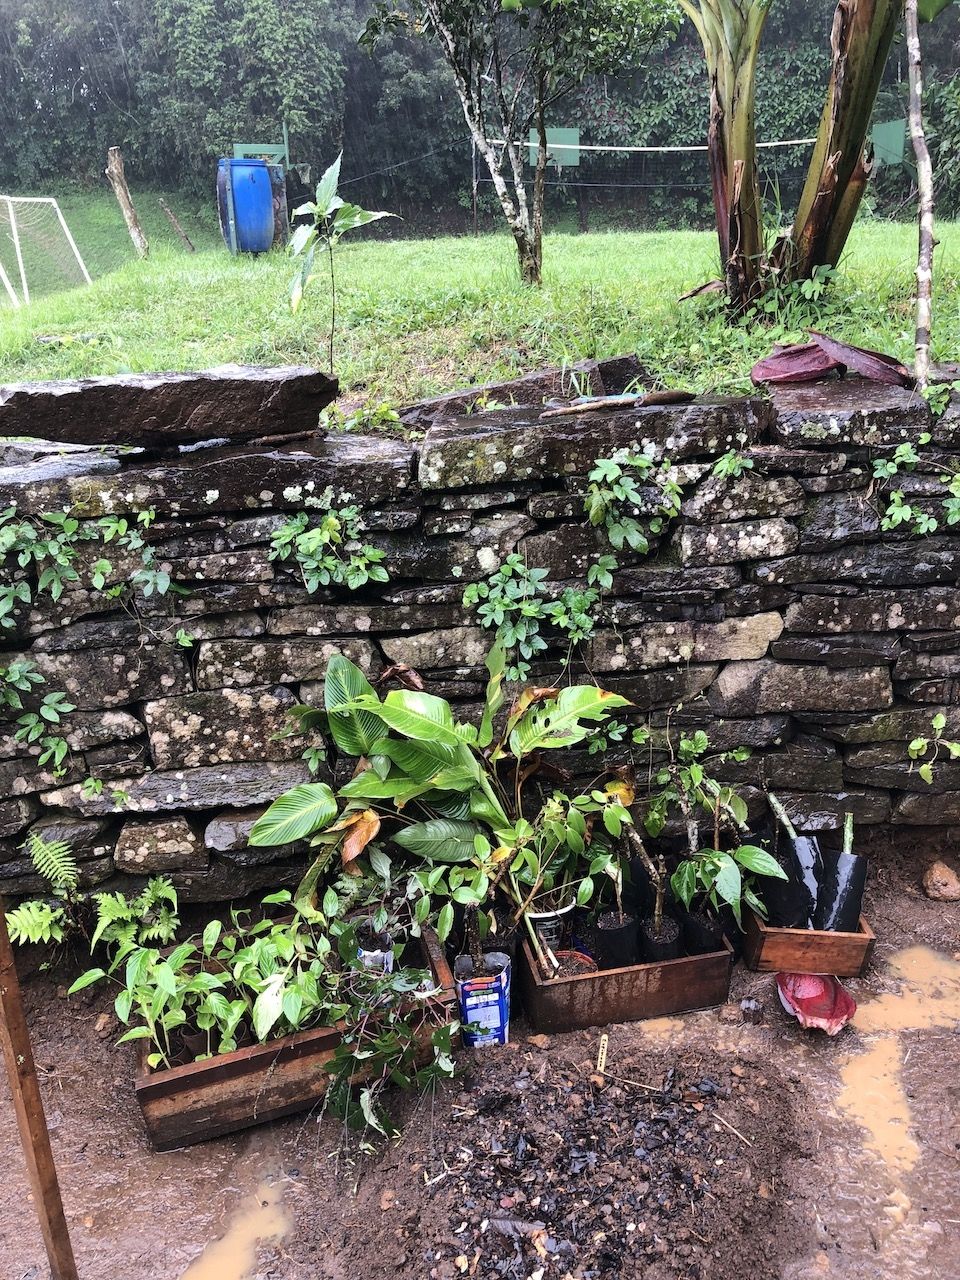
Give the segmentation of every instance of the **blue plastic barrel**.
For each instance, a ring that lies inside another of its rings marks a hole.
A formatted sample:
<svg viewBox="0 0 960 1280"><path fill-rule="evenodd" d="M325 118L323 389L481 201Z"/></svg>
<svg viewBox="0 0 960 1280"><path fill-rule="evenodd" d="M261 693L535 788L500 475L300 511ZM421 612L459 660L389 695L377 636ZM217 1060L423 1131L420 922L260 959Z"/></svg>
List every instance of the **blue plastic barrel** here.
<svg viewBox="0 0 960 1280"><path fill-rule="evenodd" d="M272 246L274 235L273 193L267 164L264 160L250 159L223 158L218 161L217 191L221 230L230 252L260 253L267 252Z"/></svg>

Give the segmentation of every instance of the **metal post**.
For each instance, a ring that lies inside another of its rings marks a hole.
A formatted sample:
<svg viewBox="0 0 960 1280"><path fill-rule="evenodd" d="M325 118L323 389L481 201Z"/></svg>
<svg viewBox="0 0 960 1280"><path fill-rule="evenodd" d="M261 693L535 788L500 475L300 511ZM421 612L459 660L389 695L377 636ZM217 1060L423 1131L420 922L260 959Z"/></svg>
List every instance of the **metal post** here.
<svg viewBox="0 0 960 1280"><path fill-rule="evenodd" d="M12 305L14 309L19 309L21 305L20 301L14 290L7 274L3 267L2 263L0 263L0 283L2 283L10 299Z"/></svg>
<svg viewBox="0 0 960 1280"><path fill-rule="evenodd" d="M12 950L7 930L5 903L0 896L0 1039L29 1177L53 1280L79 1280L56 1174Z"/></svg>
<svg viewBox="0 0 960 1280"><path fill-rule="evenodd" d="M92 280L87 269L74 239L65 220L59 205L55 199L50 199L53 205L62 229L78 263L86 283L92 285Z"/></svg>
<svg viewBox="0 0 960 1280"><path fill-rule="evenodd" d="M11 233L18 265L21 280L23 300L26 305L30 302L30 298L20 241L14 210L13 202L8 196L7 203L11 226Z"/></svg>

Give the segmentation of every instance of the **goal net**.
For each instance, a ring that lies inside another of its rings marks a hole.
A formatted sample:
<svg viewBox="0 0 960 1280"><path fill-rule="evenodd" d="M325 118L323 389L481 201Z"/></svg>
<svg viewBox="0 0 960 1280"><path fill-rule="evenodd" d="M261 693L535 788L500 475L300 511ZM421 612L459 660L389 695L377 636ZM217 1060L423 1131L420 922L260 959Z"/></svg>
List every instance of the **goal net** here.
<svg viewBox="0 0 960 1280"><path fill-rule="evenodd" d="M49 197L11 196L0 194L0 307L18 308L40 297L91 282L87 268L56 199Z"/></svg>

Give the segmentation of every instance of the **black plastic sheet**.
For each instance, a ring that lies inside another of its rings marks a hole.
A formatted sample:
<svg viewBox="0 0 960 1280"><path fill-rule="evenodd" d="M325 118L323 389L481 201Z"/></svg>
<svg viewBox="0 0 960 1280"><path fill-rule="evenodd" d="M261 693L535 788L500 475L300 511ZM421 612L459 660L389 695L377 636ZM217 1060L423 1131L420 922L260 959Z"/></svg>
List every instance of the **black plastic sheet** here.
<svg viewBox="0 0 960 1280"><path fill-rule="evenodd" d="M816 907L813 918L813 927L818 930L848 932L857 932L862 907L867 871L867 859L854 853L832 852L828 850L823 853L823 861Z"/></svg>

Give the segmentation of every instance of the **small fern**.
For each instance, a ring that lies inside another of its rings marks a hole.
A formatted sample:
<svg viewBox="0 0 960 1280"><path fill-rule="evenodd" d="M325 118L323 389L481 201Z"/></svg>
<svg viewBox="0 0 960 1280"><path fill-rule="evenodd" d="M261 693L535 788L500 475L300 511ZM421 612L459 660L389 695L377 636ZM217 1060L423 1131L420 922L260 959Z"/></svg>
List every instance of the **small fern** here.
<svg viewBox="0 0 960 1280"><path fill-rule="evenodd" d="M60 840L46 841L41 835L31 831L27 843L27 850L36 871L53 889L69 892L76 890L79 882L79 872L76 860L66 842Z"/></svg>
<svg viewBox="0 0 960 1280"><path fill-rule="evenodd" d="M44 901L37 900L27 902L9 911L5 917L11 942L21 945L29 943L40 944L48 944L52 942L62 942L64 938L63 924L64 916L63 908Z"/></svg>

